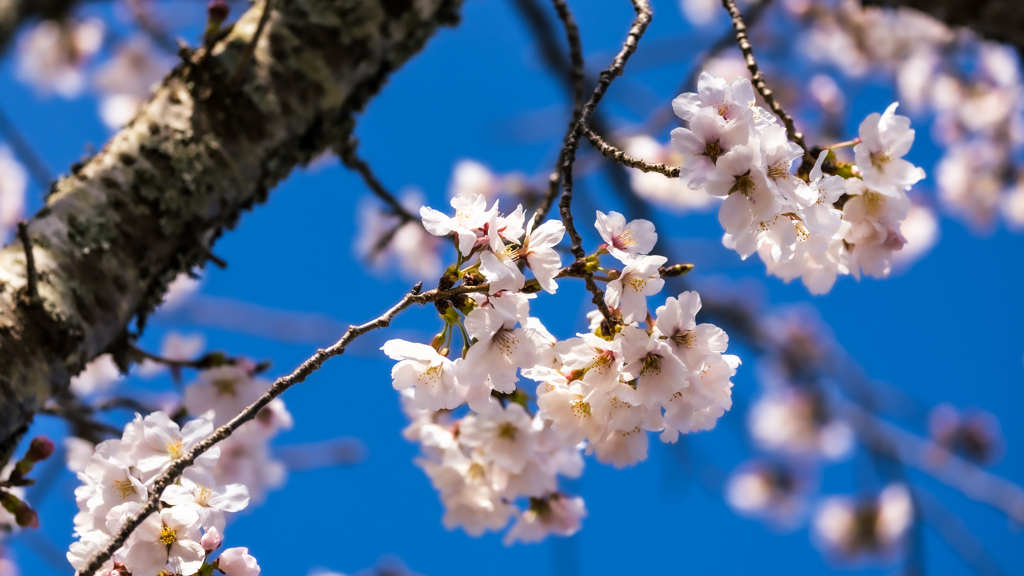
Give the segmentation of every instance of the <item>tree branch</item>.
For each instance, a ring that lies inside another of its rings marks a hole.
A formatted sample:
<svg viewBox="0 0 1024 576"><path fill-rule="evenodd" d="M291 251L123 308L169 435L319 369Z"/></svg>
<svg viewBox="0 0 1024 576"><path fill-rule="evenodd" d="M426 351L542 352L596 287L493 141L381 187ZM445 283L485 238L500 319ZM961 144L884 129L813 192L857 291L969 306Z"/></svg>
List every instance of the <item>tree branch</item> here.
<svg viewBox="0 0 1024 576"><path fill-rule="evenodd" d="M563 141L567 143L583 116L584 98L585 64L582 54L582 47L578 27L572 14L564 0L551 0L565 29L570 55L570 82L573 94L573 113ZM533 221L534 228L542 222L549 211L558 192L559 180L559 170L563 165L568 147L563 145L556 162L555 168L549 179L547 194L543 197L536 211L537 216ZM548 60L556 56L549 47L547 56Z"/></svg>
<svg viewBox="0 0 1024 576"><path fill-rule="evenodd" d="M680 168L666 165L661 163L653 164L637 158L628 155L614 146L610 144L590 129L586 128L584 133L590 143L604 156L618 163L629 167L638 169L646 173L652 172L656 172L670 178L678 178L680 174Z"/></svg>
<svg viewBox="0 0 1024 576"><path fill-rule="evenodd" d="M414 221L422 225L420 218L407 210L396 198L393 194L389 192L375 175L369 165L359 157L356 151L359 142L353 136L337 154L345 165L358 173L371 191L389 206L393 214L401 219L400 225L396 227L395 231L405 223ZM382 243L383 245L375 248L376 253L389 243L394 231L387 235L387 241Z"/></svg>
<svg viewBox="0 0 1024 576"><path fill-rule="evenodd" d="M582 240L574 225L571 206L573 188L572 171L576 153L583 131L587 128L594 111L614 79L622 74L626 63L631 55L635 52L638 42L644 33L651 20L651 12L646 0L632 0L637 15L621 49L608 68L600 73L597 84L585 105L581 117L566 139L561 156L563 160L562 167L562 196L559 206L561 216L572 243L572 251L577 260L583 259L586 255L582 247ZM584 277L588 289L593 295L593 302L603 314L606 322L612 322L611 314L604 300L604 294L594 281L592 274L588 273ZM549 191L547 203L553 202L553 195Z"/></svg>
<svg viewBox="0 0 1024 576"><path fill-rule="evenodd" d="M785 125L789 139L799 145L804 151L805 157L809 157L809 152L802 133L796 130L793 119L776 100L773 93L767 86L764 76L759 67L753 54L753 50L746 32L747 28L744 22L742 15L736 5L734 0L722 0L722 5L729 13L735 33L736 41L744 57L747 66L751 73L753 85L774 113L780 117Z"/></svg>
<svg viewBox="0 0 1024 576"><path fill-rule="evenodd" d="M229 33L202 55L185 53L186 60L171 72L133 120L97 153L55 184L45 206L28 225L34 244L40 306L29 306L14 296L27 285L22 247L18 242L0 251L0 335L0 387L6 395L0 406L0 464L9 458L14 436L51 395L62 391L87 362L105 352L124 357L127 325L136 317L143 328L147 315L159 304L169 282L180 273L209 261L209 246L247 210L265 200L271 187L325 150L348 141L356 114L375 95L390 75L421 48L440 26L456 23L461 0L422 0L414 4L360 0L289 0L268 14L264 31L238 88L229 87L229 79L251 44L263 12L261 1L243 15Z"/></svg>

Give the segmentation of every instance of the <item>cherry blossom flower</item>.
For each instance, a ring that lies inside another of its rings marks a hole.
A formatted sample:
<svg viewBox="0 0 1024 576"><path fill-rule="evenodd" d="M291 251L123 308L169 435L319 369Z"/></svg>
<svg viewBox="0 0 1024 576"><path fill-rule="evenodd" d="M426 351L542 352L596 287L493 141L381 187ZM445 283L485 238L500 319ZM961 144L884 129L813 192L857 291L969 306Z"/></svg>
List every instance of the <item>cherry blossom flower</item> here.
<svg viewBox="0 0 1024 576"><path fill-rule="evenodd" d="M595 414L579 382L569 383L559 371L549 368L537 367L524 372L524 376L540 382L536 390L538 407L546 418L550 419L554 429L566 444L575 445L585 439L596 441L604 430L605 423Z"/></svg>
<svg viewBox="0 0 1024 576"><path fill-rule="evenodd" d="M150 414L144 418L137 414L134 423L138 428L139 437L130 443L131 456L145 483L156 477L169 467L173 461L178 459L191 449L195 444L209 436L214 430L211 422L202 418L190 420L182 429L161 410ZM214 446L195 458L193 466L203 469L212 469L217 463L220 456L220 447ZM128 441L127 430L124 441Z"/></svg>
<svg viewBox="0 0 1024 576"><path fill-rule="evenodd" d="M617 468L633 465L642 460L646 459L649 442L647 433L638 426L629 430L620 430L614 429L608 430L601 440L593 445L597 458L602 462L613 464Z"/></svg>
<svg viewBox="0 0 1024 576"><path fill-rule="evenodd" d="M665 340L688 369L698 370L706 358L718 356L726 351L728 344L728 335L720 328L711 324L703 323L697 326L695 318L702 305L699 294L693 291L684 291L676 298L672 297L666 298L666 304L656 309L657 323L656 336Z"/></svg>
<svg viewBox="0 0 1024 576"><path fill-rule="evenodd" d="M86 396L107 391L124 378L110 354L103 354L92 361L76 376L71 379L70 387L72 391L81 396Z"/></svg>
<svg viewBox="0 0 1024 576"><path fill-rule="evenodd" d="M642 321L647 316L647 306L646 297L658 293L664 285L664 281L661 277L659 268L667 262L667 258L663 256L641 256L625 266L619 277L607 283L605 295L605 301L609 307L620 308L624 322Z"/></svg>
<svg viewBox="0 0 1024 576"><path fill-rule="evenodd" d="M247 488L241 484L217 485L215 480L209 472L203 472L190 468L183 473L178 483L167 487L161 497L162 501L173 506L191 506L197 510L202 528L214 528L223 532L226 522L225 512L239 512L249 505L249 496Z"/></svg>
<svg viewBox="0 0 1024 576"><path fill-rule="evenodd" d="M857 501L847 497L830 497L822 502L815 514L813 525L815 540L825 551L843 558L855 558L863 556L895 557L902 540L913 520L913 502L909 491L904 484L890 484L878 494L877 499Z"/></svg>
<svg viewBox="0 0 1024 576"><path fill-rule="evenodd" d="M749 130L746 125L738 122L727 123L714 111L703 109L692 117L689 129L680 127L672 130L671 135L673 148L683 157L680 178L692 189L702 188L708 180L708 176L716 171L716 165L720 157L737 147L745 145L749 138Z"/></svg>
<svg viewBox="0 0 1024 576"><path fill-rule="evenodd" d="M761 151L768 183L772 187L780 194L783 203L793 208L802 208L815 200L808 194L799 194L807 190L807 186L802 186L803 182L791 172L793 162L803 156L803 151L798 145L789 141L784 127L777 125L771 125L764 130L761 136Z"/></svg>
<svg viewBox="0 0 1024 576"><path fill-rule="evenodd" d="M752 124L754 96L753 86L748 78L736 77L729 85L722 79L703 70L698 79L698 93L685 93L675 98L672 103L673 110L678 117L686 121L692 121L694 117L704 109L709 109L727 122L733 122L746 125Z"/></svg>
<svg viewBox="0 0 1024 576"><path fill-rule="evenodd" d="M206 554L200 542L199 515L193 507L174 506L148 516L133 532L126 545L127 553L124 563L133 576L156 576L167 567L173 574L195 574L204 562Z"/></svg>
<svg viewBox="0 0 1024 576"><path fill-rule="evenodd" d="M222 426L259 398L271 386L269 381L252 377L246 369L238 365L227 365L204 370L199 373L199 380L187 386L184 393L184 405L191 415L203 415L213 411L211 420L213 427Z"/></svg>
<svg viewBox="0 0 1024 576"><path fill-rule="evenodd" d="M902 248L906 241L901 232L899 223L906 218L910 205L909 198L901 191L895 188L892 194L870 188L863 180L852 178L847 181L846 193L851 197L843 206L843 219L851 225L844 238L848 244L853 244L851 272L859 278L860 271L877 278L887 277L891 269L892 252Z"/></svg>
<svg viewBox="0 0 1024 576"><path fill-rule="evenodd" d="M533 421L521 405L514 403L510 403L503 407L496 407L482 414L470 415L463 419L460 425L460 441L468 446L479 449L481 457L488 462L493 462L511 472L516 473L522 472L532 454L536 440L536 430L534 430Z"/></svg>
<svg viewBox="0 0 1024 576"><path fill-rule="evenodd" d="M528 265L543 290L550 293L555 293L557 286L554 279L561 270L561 258L554 249L561 241L565 232L564 226L560 220L548 220L527 234L519 251L519 258L525 258Z"/></svg>
<svg viewBox="0 0 1024 576"><path fill-rule="evenodd" d="M914 142L915 131L910 126L909 118L894 113L899 103L892 103L883 114L873 113L866 117L860 126L859 131L861 142L854 147L856 162L867 184L878 188L882 193L891 194L887 191L890 187L907 188L925 177L924 170L903 159Z"/></svg>
<svg viewBox="0 0 1024 576"><path fill-rule="evenodd" d="M639 256L647 255L653 248L657 241L658 236L652 223L648 220L638 219L626 223L625 218L622 214L613 211L606 214L597 210L595 226L600 235L607 245L607 251L624 264L630 264Z"/></svg>
<svg viewBox="0 0 1024 576"><path fill-rule="evenodd" d="M686 369L668 344L659 337L653 337L645 330L632 326L624 326L621 332L621 343L625 364L622 369L623 377L628 380L637 380L636 389L637 398L645 405L652 408L667 403L674 393L678 392L689 385Z"/></svg>
<svg viewBox="0 0 1024 576"><path fill-rule="evenodd" d="M503 541L506 546L516 542L533 543L542 541L550 534L570 536L580 529L582 520L587 514L583 499L579 497L570 497L555 493L546 498L531 498L530 508L525 512L518 514L514 525L505 536Z"/></svg>
<svg viewBox="0 0 1024 576"><path fill-rule="evenodd" d="M535 365L544 345L539 341L535 332L525 328L514 328L516 320L493 308L476 308L466 317L465 326L469 336L475 340L461 365L466 376L459 376L460 382L468 388L466 400L470 402L481 400L478 395L482 389L489 396L489 388L506 393L514 392L517 380L516 374L518 367L530 367ZM489 387L480 386L485 378L489 380Z"/></svg>
<svg viewBox="0 0 1024 576"><path fill-rule="evenodd" d="M392 368L393 385L396 390L402 390L413 386L416 406L422 409L434 411L442 409L452 409L462 403L462 396L457 384L453 362L441 355L431 346L399 340L388 340L381 349L391 358L400 361Z"/></svg>
<svg viewBox="0 0 1024 576"><path fill-rule="evenodd" d="M484 226L489 221L491 214L497 210L497 201L489 211L486 207L487 199L482 195L475 195L467 197L459 196L451 199L451 205L456 211L456 215L451 218L440 212L424 205L420 210L423 224L427 231L436 236L445 236L454 232L458 240L458 248L464 257L469 255L477 240L477 230Z"/></svg>
<svg viewBox="0 0 1024 576"><path fill-rule="evenodd" d="M500 232L503 227L499 226L497 213L492 211L489 223L489 243L490 251L485 251L480 254L480 270L489 282L489 293L493 294L505 290L512 292L517 292L523 288L526 280L519 268L518 263L520 256L519 248L514 245L506 246Z"/></svg>
<svg viewBox="0 0 1024 576"><path fill-rule="evenodd" d="M44 20L27 32L19 41L16 73L19 79L31 85L42 94L56 93L62 97L69 99L77 97L85 86L85 76L83 68L86 61L99 51L102 45L104 33L104 23L97 18L81 21L66 20L62 21Z"/></svg>

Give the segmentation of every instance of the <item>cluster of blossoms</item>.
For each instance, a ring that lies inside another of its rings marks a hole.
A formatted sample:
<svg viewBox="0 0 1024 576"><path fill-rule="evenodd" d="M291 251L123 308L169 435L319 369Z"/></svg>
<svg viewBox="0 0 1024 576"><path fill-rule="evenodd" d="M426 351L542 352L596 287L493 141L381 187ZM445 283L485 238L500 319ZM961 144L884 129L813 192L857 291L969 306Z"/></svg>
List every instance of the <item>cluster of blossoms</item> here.
<svg viewBox="0 0 1024 576"><path fill-rule="evenodd" d="M183 576L210 574L214 568L229 576L257 576L261 570L246 548L230 548L211 558L221 544L228 516L264 499L267 488L281 483L283 472L281 465L269 459L267 442L282 429L291 427L291 417L280 400L275 398L256 418L237 429L230 437L197 457L174 484L162 491L159 510L147 517L101 571L112 576L154 576L167 573ZM183 407L174 413L197 416L181 425L162 410L143 416L139 414L125 426L122 438L101 442L87 459L79 455L68 462L83 484L74 492L80 511L75 517L75 533L79 538L66 554L73 567L80 570L96 552L105 547L127 519L139 511L153 494L155 480L190 449L253 402L270 386L267 381L252 377L252 366L241 363L204 370L185 390Z"/></svg>
<svg viewBox="0 0 1024 576"><path fill-rule="evenodd" d="M441 278L441 289L452 288L459 280L467 291L437 305L446 325L430 345L397 340L388 341L381 349L397 363L392 372L394 387L401 391L411 423L404 434L424 447L420 464L436 486L446 507L444 522L448 528L460 526L472 535L503 528L515 517L505 541L534 542L550 534L568 535L576 531L586 511L582 500L558 492L557 476L576 477L583 471L582 451L621 468L647 458L648 431L661 431L662 440L674 443L679 434L710 429L731 405L731 381L740 359L725 353L729 338L720 328L694 320L701 304L696 292L684 292L650 313L646 299L662 290L664 257L649 255L658 235L647 220L626 221L622 214L597 212L596 228L605 243L592 255L563 270L556 248L565 234L561 222L527 223L522 205L505 217L481 195L453 198L454 218L425 206L420 210L426 230L438 236L455 235L459 259ZM559 341L530 312L530 301L541 290L554 294L558 278L585 272L604 272L609 319L593 311L590 331ZM601 268L600 257L609 254L620 262L622 270ZM454 333L462 334L462 354L450 360ZM537 382L534 395L520 384L519 375ZM528 268L534 275L528 282L523 272Z"/></svg>
<svg viewBox="0 0 1024 576"><path fill-rule="evenodd" d="M895 114L895 103L882 114L872 113L862 122L855 148L856 164L845 166L845 176L826 176L822 169L829 152L822 151L805 179L793 174L793 162L805 156L800 147L788 140L786 131L776 117L756 104L753 87L747 78L737 78L730 84L705 72L700 76L697 93L686 93L673 100L674 112L690 125L672 130L672 144L682 158L681 179L692 189L704 188L708 194L724 198L718 217L726 232L722 242L745 258L756 252L766 264L769 272L788 281L800 276L812 294L829 292L838 274L887 276L891 270L892 254L907 243L899 228L911 205L905 190L924 177L924 171L903 159L915 139L908 118Z"/></svg>

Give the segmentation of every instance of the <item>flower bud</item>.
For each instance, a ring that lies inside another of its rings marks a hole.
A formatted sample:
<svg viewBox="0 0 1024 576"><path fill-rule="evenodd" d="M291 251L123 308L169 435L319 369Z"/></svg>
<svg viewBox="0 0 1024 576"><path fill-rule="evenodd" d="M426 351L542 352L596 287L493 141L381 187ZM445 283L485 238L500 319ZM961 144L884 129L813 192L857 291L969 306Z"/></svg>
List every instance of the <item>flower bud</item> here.
<svg viewBox="0 0 1024 576"><path fill-rule="evenodd" d="M223 539L221 534L216 527L210 527L202 537L200 543L204 549L209 553L217 549L221 544Z"/></svg>
<svg viewBox="0 0 1024 576"><path fill-rule="evenodd" d="M222 572L228 576L258 576L260 573L260 568L255 558L248 553L248 548L242 547L236 547L225 550L218 559L217 564L217 568Z"/></svg>
<svg viewBox="0 0 1024 576"><path fill-rule="evenodd" d="M55 447L53 442L44 436L38 436L32 440L25 458L38 462L46 459L50 457L54 451Z"/></svg>
<svg viewBox="0 0 1024 576"><path fill-rule="evenodd" d="M226 20L230 13L230 6L223 0L213 0L207 5L209 23L214 23L218 25Z"/></svg>

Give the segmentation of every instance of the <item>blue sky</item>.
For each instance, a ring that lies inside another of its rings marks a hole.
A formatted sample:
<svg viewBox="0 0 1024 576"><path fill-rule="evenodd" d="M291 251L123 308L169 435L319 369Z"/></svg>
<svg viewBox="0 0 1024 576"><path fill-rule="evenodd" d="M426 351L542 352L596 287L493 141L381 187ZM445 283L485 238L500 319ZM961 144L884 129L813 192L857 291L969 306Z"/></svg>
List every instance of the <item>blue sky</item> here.
<svg viewBox="0 0 1024 576"><path fill-rule="evenodd" d="M376 332L283 396L297 423L277 440L283 445L354 435L366 443L369 458L361 465L292 473L287 486L228 527L226 545L248 546L267 574L303 574L314 565L350 573L375 563L384 554L397 554L414 570L428 575L671 574L817 573L832 569L810 543L806 528L780 536L758 522L741 519L681 465L679 452L652 438L650 457L638 466L619 471L588 458L586 474L565 489L584 496L590 513L577 537L505 548L495 534L477 539L441 527L442 508L427 478L411 463L418 450L399 435L405 421L390 383L390 363L377 349L389 334ZM810 297L802 286L765 278L763 266L717 247L721 229L714 215L663 216L662 241L700 265L694 275L760 279L772 305L811 301L845 349L874 377L902 390L926 407L942 401L983 407L998 416L1009 445L1005 456L992 470L1012 480L1024 481L1024 423L1017 416L1024 397L1024 308L1020 262L1024 238L1001 230L981 239L953 220L942 219L942 240L930 254L904 274L882 281L842 278L825 297ZM388 188L420 187L435 207L443 206L453 163L463 157L482 161L498 172L537 174L549 170L564 130L567 109L562 91L540 62L530 34L507 0L467 0L459 27L440 31L421 54L396 73L360 118L356 130L362 153ZM367 193L361 180L335 161L320 169L296 172L217 244L215 252L230 263L227 270L208 269L200 293L282 310L319 314L347 324L374 318L404 294L412 284L398 277L370 275L348 249L357 234L357 204ZM57 173L110 136L96 116L96 100L91 94L73 101L37 98L14 78L11 55L0 64L0 104ZM655 1L655 20L640 49L664 50L614 84L603 107L622 122L640 122L651 105L671 99L692 58L717 32L691 31L673 1ZM165 330L203 331L211 348L273 361L272 376L287 373L326 342L291 344L225 330L209 329L157 318L141 345L156 350ZM1024 567L1020 531L1001 515L918 473L911 474L969 525L1010 575ZM66 472L56 480L41 510L44 533L56 548L48 552L39 536L18 537L12 544L25 574L63 573L41 557L64 552L71 540L74 478ZM591 69L603 67L619 47L633 14L626 0L573 1ZM583 288L564 280L556 297L540 297L532 310L559 337L585 329ZM728 471L745 457L741 414L731 413L712 431L687 440L716 466ZM867 113L884 110L892 95L885 78L863 81L847 96L852 108L848 137ZM585 209L625 209L598 174L583 180L578 224L591 246L596 241ZM967 574L966 566L930 528L924 540L928 574ZM425 341L440 326L431 308L403 313L391 330ZM849 462L828 468L821 477L825 494L853 490L860 455ZM744 359L733 394L746 401L756 395L755 357L738 343L733 351ZM919 140L910 158L930 172L939 151L928 140L927 119L915 119ZM38 432L60 435L60 424L40 416ZM132 387L170 389L169 380L131 383ZM33 185L29 192L32 211L40 206L41 191ZM200 3L176 2L174 10L199 10ZM905 424L920 432L925 423L917 416ZM890 567L868 568L869 573L891 573ZM921 190L935 187L930 176Z"/></svg>

